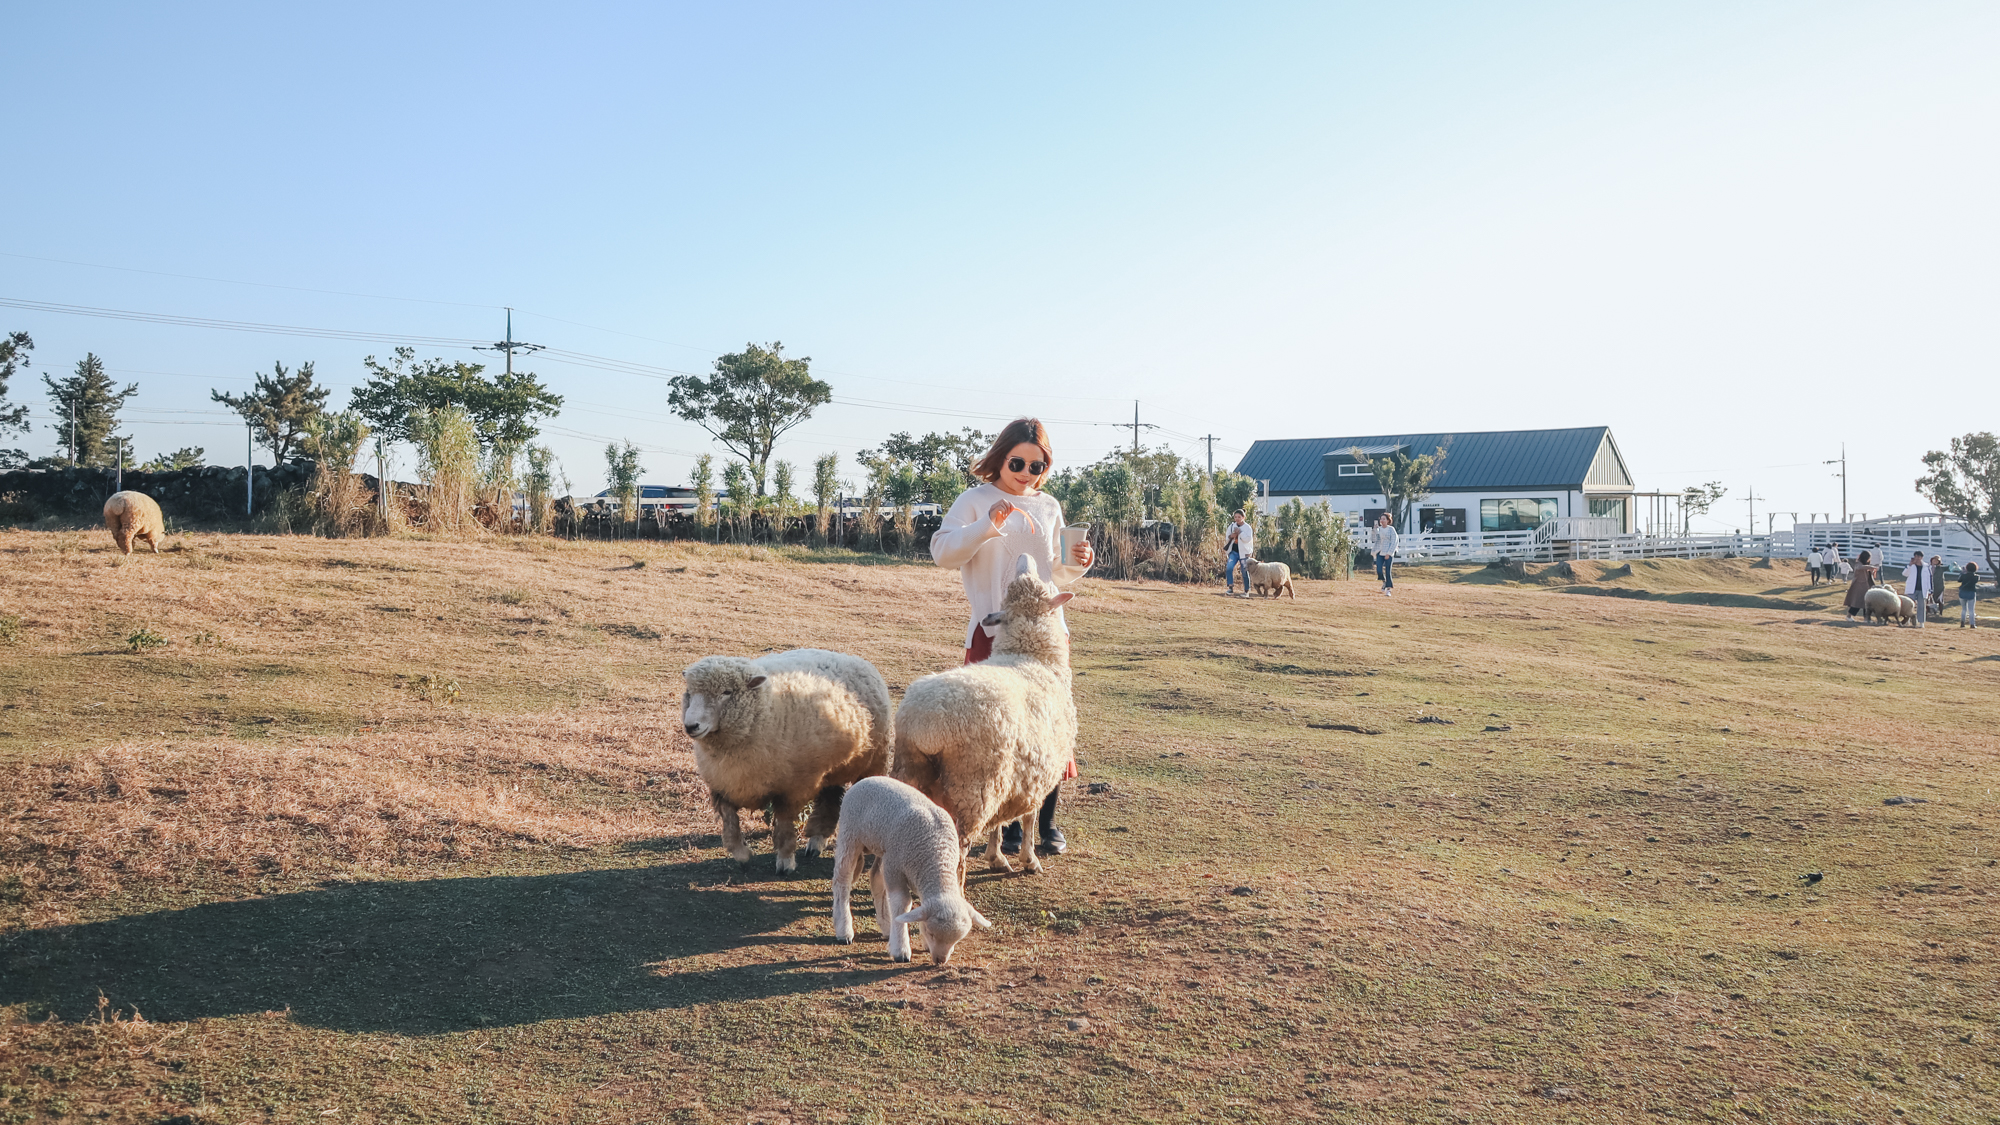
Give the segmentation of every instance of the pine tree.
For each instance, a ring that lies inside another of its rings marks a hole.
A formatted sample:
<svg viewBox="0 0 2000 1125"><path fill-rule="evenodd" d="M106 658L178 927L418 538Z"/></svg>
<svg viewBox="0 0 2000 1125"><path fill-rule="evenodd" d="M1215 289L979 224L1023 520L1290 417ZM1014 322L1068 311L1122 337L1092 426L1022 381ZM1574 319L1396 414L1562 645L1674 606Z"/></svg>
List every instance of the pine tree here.
<svg viewBox="0 0 2000 1125"><path fill-rule="evenodd" d="M27 433L30 429L25 405L8 406L8 385L13 375L30 364L28 353L35 347L28 332L22 331L0 336L0 436L9 432ZM18 467L28 461L25 451L18 449L0 449L0 469Z"/></svg>
<svg viewBox="0 0 2000 1125"><path fill-rule="evenodd" d="M254 391L237 396L212 390L211 399L237 412L250 424L254 432L272 449L275 463L281 464L297 451L307 430L322 413L330 391L315 384L313 362L302 363L295 372L288 372L281 362L275 362L273 375L257 374Z"/></svg>
<svg viewBox="0 0 2000 1125"><path fill-rule="evenodd" d="M105 373L101 358L89 353L76 366L75 374L60 381L46 374L42 377L59 419L49 427L56 431L64 453L49 460L56 465L78 465L86 467L110 467L116 464L120 443L117 413L139 389L135 382L119 390ZM72 444L72 414L74 423Z"/></svg>

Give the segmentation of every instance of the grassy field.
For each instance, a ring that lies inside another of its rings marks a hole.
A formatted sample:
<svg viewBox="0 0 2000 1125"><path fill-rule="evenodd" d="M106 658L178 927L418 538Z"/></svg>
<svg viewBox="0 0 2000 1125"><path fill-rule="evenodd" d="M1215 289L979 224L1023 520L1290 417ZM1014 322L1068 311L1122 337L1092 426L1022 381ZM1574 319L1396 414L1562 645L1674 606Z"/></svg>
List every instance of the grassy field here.
<svg viewBox="0 0 2000 1125"><path fill-rule="evenodd" d="M160 556L117 557L103 532L0 532L0 1121L1680 1121L1990 1122L2000 1118L2000 843L1995 800L2000 632L1852 626L1793 564L1714 559L1501 580L1485 570L1409 569L1392 600L1368 582L1299 582L1297 602L1225 600L1216 590L1086 579L1072 608L1084 768L1063 804L1073 849L1039 877L974 875L972 898L998 928L967 939L947 968L892 965L867 917L857 946L831 944L827 859L778 878L761 834L747 870L724 858L678 725L678 670L696 657L817 644L874 659L895 688L957 662L963 604L950 573L852 556L647 545L181 536Z"/></svg>

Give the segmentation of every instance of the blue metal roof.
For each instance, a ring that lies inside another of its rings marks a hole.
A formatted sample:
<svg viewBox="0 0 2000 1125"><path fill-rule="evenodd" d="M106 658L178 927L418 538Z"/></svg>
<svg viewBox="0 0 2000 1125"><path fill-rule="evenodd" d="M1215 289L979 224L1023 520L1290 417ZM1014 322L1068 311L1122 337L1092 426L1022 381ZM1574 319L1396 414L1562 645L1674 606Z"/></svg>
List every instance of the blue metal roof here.
<svg viewBox="0 0 2000 1125"><path fill-rule="evenodd" d="M1509 490L1544 488L1580 489L1609 433L1607 426L1564 429L1353 436L1255 441L1235 470L1254 479L1269 479L1273 494L1330 492L1323 460L1327 453L1344 454L1357 446L1369 451L1406 446L1412 454L1428 453L1443 445L1448 451L1434 486L1436 491ZM1365 485L1358 481L1340 491L1374 489L1372 478Z"/></svg>

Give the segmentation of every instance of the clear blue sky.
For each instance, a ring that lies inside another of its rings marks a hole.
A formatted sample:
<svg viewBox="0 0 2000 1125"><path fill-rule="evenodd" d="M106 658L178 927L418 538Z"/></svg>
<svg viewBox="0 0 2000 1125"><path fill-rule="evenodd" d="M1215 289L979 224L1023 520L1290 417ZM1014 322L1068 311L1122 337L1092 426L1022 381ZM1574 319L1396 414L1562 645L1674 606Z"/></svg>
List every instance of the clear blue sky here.
<svg viewBox="0 0 2000 1125"><path fill-rule="evenodd" d="M1186 454L1212 431L1226 466L1254 439L1382 431L1610 424L1644 488L1727 483L1713 526L1740 525L1748 488L1782 511L1838 508L1838 484L1819 463L1848 443L1855 511L1920 511L1911 483L1923 451L1995 424L2000 230L2000 6L1800 2L1727 4L1059 5L203 6L25 5L10 11L0 91L13 158L0 182L0 297L210 318L452 338L497 339L509 304L519 337L578 353L691 372L755 339L810 357L841 399L796 431L779 456L851 455L892 430L982 426L1023 411L1052 417L1062 463L1093 461L1117 443L1133 404ZM142 389L128 413L141 455L198 443L215 463L241 463L242 429L207 414L209 388L243 389L254 371L311 358L342 404L365 355L390 345L251 334L0 308L0 329L33 332L37 373L65 371L88 350ZM600 487L606 437L647 447L647 480L678 481L707 436L667 412L664 382L537 356L533 368L570 403L550 436L578 490ZM48 413L34 377L13 392Z"/></svg>

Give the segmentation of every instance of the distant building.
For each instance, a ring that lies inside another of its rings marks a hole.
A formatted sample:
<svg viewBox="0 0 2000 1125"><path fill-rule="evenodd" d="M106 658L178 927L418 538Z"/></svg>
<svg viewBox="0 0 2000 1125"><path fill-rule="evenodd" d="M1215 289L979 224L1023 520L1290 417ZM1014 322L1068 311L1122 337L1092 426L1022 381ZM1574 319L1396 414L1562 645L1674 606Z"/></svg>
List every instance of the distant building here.
<svg viewBox="0 0 2000 1125"><path fill-rule="evenodd" d="M669 512L693 513L696 506L696 489L678 486L643 485L638 487L638 504L642 514L663 509ZM619 504L614 490L606 489L597 494L598 499L605 502L602 506L615 510Z"/></svg>
<svg viewBox="0 0 2000 1125"><path fill-rule="evenodd" d="M1329 503L1333 511L1370 525L1388 508L1366 459L1402 453L1413 456L1446 449L1441 473L1403 531L1469 535L1475 543L1481 535L1532 531L1548 520L1573 517L1598 517L1616 524L1595 525L1612 535L1634 531L1633 480L1607 426L1564 429L1353 436L1255 441L1235 471L1268 484L1269 507L1300 497L1308 504Z"/></svg>

